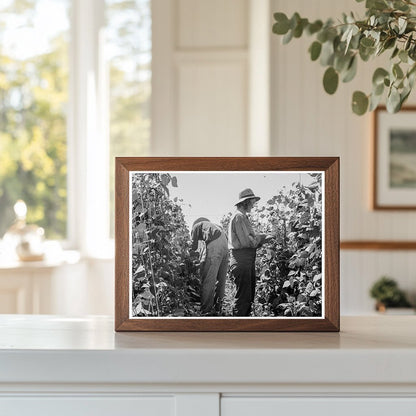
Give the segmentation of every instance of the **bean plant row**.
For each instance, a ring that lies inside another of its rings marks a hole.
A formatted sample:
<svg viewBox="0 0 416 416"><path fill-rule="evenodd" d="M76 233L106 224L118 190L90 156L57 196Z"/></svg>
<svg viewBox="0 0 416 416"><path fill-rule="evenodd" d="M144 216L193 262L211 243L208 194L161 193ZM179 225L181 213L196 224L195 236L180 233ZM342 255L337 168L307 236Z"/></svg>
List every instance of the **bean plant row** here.
<svg viewBox="0 0 416 416"><path fill-rule="evenodd" d="M272 239L257 250L256 265L257 278L256 293L252 315L257 316L321 316L322 310L322 187L320 174L311 174L312 180L308 186L296 181L290 188L283 188L262 205L258 204L250 215L250 219L256 231L272 235ZM200 288L199 261L191 250L190 230L187 226L182 209L183 200L170 197L170 187L178 187L177 178L168 174L152 173L143 173L132 176L132 316L200 316L199 294ZM226 284L226 292L223 304L223 316L232 316L235 299L235 284L229 275ZM221 221L221 225L226 231L232 213L228 213Z"/></svg>

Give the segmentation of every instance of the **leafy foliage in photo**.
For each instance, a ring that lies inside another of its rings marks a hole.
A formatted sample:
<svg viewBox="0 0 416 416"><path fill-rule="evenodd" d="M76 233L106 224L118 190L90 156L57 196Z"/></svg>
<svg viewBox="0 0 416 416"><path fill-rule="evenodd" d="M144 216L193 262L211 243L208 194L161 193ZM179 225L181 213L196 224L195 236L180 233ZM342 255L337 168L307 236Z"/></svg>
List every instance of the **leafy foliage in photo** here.
<svg viewBox="0 0 416 416"><path fill-rule="evenodd" d="M197 270L197 263L190 253L190 241L189 232L179 202L169 199L169 186L176 186L176 178L168 174L150 173L133 175L132 184L133 215L132 222L132 250L133 256L132 285L132 300L133 316L193 316L199 313L199 290L200 282Z"/></svg>
<svg viewBox="0 0 416 416"><path fill-rule="evenodd" d="M308 186L296 181L289 189L283 188L264 204L254 208L249 217L256 232L272 235L272 239L257 250L256 265L257 283L252 315L258 317L275 316L300 317L321 316L322 310L322 174L312 174ZM145 173L133 176L132 184L133 218L133 248L133 275L132 304L134 316L200 316L199 292L200 286L199 263L190 250L190 236L181 207L183 201L169 198L169 187L180 185L170 174ZM229 275L226 282L226 291L223 303L223 316L232 316L235 302L236 285ZM222 219L221 226L226 231L232 214L228 213Z"/></svg>

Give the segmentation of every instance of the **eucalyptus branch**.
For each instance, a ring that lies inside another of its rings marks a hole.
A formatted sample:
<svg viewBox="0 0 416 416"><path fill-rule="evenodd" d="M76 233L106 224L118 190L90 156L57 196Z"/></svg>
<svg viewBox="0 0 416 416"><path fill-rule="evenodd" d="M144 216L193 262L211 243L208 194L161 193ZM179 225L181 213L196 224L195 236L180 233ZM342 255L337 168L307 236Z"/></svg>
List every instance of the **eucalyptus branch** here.
<svg viewBox="0 0 416 416"><path fill-rule="evenodd" d="M310 56L313 61L319 60L320 64L326 68L323 79L324 90L329 94L334 94L338 87L339 81L349 82L356 76L358 59L366 62L384 53L392 52L390 58L393 64L388 68L378 67L373 75L372 84L372 91L369 95L359 91L354 92L352 102L352 109L356 114L361 115L376 108L387 90L386 102L387 108L391 113L399 111L413 89L416 75L416 22L416 3L410 0L366 0L366 19L356 19L352 13L348 15L344 14L343 20L338 20L339 24L334 25L332 19L328 19L325 23L320 20L312 22L296 13L290 19L283 13L274 13L276 22L273 26L273 32L278 35L283 35L283 43L288 43L294 38L298 38L307 33L315 38L309 49Z"/></svg>

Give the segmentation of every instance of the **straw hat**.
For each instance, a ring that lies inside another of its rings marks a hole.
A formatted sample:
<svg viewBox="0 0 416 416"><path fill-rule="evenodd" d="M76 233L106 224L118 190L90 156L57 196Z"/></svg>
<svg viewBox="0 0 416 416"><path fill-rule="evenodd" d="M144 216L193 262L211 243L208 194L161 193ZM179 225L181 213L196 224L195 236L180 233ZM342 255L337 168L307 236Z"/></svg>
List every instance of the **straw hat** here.
<svg viewBox="0 0 416 416"><path fill-rule="evenodd" d="M254 195L253 191L249 188L248 188L246 189L245 189L239 193L239 201L234 205L238 205L240 203L249 199L255 199L256 201L260 200L260 197Z"/></svg>
<svg viewBox="0 0 416 416"><path fill-rule="evenodd" d="M210 222L209 219L208 219L204 217L201 217L196 220L194 222L192 226L192 228L196 226L194 225L196 225L201 222Z"/></svg>

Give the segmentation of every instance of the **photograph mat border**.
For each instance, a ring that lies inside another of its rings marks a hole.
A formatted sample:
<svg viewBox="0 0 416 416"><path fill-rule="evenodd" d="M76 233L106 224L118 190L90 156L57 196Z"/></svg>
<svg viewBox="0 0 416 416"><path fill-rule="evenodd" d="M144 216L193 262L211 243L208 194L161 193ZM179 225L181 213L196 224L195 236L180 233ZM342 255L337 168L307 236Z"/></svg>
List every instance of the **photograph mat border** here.
<svg viewBox="0 0 416 416"><path fill-rule="evenodd" d="M278 319L283 320L291 320L295 319L308 320L325 320L325 290L326 286L325 253L326 246L325 227L325 207L326 183L325 178L326 172L321 170L304 170L306 171L293 170L275 171L271 170L265 171L261 170L241 171L189 171L167 170L150 170L129 171L129 319L134 320L156 319L181 320L211 319L218 320L230 319L243 320L260 320L258 319L274 320ZM306 317L288 317L282 316L252 317L253 316L245 317L230 316L228 317L216 317L212 316L202 317L184 317L162 316L140 317L132 316L132 224L132 176L137 173L141 174L150 173L188 174L266 174L271 175L321 173L322 197L322 220L321 235L322 243L321 266L322 279L321 280L321 298L322 304L320 316Z"/></svg>

